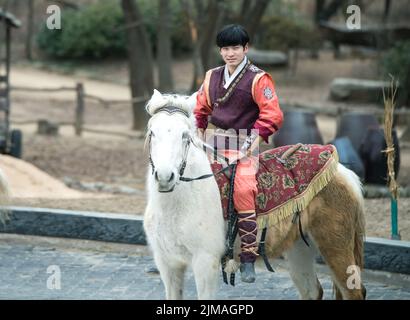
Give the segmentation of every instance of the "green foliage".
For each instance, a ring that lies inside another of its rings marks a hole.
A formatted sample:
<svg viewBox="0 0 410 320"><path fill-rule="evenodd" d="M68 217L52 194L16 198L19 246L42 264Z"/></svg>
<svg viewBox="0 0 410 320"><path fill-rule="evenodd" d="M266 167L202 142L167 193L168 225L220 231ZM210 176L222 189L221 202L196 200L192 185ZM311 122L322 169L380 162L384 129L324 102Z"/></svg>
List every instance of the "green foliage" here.
<svg viewBox="0 0 410 320"><path fill-rule="evenodd" d="M86 6L80 10L66 10L62 11L61 30L48 30L45 23L37 36L38 45L48 56L56 58L70 58L79 59L102 58L110 56L125 55L126 49L126 36L124 28L124 20L120 2L116 0L103 0L90 5ZM186 18L177 0L172 0L170 5L171 9L172 25L172 33L171 37L173 54L178 55L191 51L192 47L188 28ZM158 10L158 1L141 0L138 2L148 35L155 52L156 48L157 34Z"/></svg>
<svg viewBox="0 0 410 320"><path fill-rule="evenodd" d="M397 81L398 79L401 87L401 94L406 101L403 102L410 103L410 41L402 41L404 42L399 42L384 55L381 60L381 66L385 76L387 77L390 73Z"/></svg>
<svg viewBox="0 0 410 320"><path fill-rule="evenodd" d="M46 52L50 56L62 58L98 58L121 54L125 53L125 35L124 31L117 31L123 24L123 17L121 9L118 2L113 0L104 0L88 6L79 11L69 10L62 11L62 19L61 23L62 29L58 30L49 30L44 23L37 37L37 42L40 48Z"/></svg>
<svg viewBox="0 0 410 320"><path fill-rule="evenodd" d="M271 16L264 19L263 20L259 29L261 30L257 45L262 49L287 51L294 48L315 48L319 47L321 43L321 39L318 32L312 27L305 23L299 22L288 17L278 16Z"/></svg>

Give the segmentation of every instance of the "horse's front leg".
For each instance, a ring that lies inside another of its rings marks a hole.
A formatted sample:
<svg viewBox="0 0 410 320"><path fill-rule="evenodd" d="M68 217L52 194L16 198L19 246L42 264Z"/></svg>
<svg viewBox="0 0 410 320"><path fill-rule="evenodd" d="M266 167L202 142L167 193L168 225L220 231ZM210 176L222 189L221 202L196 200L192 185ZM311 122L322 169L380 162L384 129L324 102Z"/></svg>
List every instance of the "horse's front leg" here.
<svg viewBox="0 0 410 320"><path fill-rule="evenodd" d="M155 259L157 264L158 269L165 288L166 296L166 300L183 300L184 273L185 274L186 267L182 265L174 265L169 262L162 259Z"/></svg>
<svg viewBox="0 0 410 320"><path fill-rule="evenodd" d="M220 264L220 258L210 254L205 253L201 253L196 255L193 257L192 266L196 284L197 292L198 299L202 300L206 300L215 299L216 292L218 287L218 276Z"/></svg>

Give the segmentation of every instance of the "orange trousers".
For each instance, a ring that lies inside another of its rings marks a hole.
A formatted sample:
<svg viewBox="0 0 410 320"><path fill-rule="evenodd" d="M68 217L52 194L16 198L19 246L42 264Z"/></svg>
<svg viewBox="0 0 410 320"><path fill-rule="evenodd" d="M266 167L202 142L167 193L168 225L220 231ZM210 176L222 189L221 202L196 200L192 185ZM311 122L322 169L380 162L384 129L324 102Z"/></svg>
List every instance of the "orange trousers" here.
<svg viewBox="0 0 410 320"><path fill-rule="evenodd" d="M256 175L258 168L258 157L252 156L240 159L237 166L234 184L234 191L233 198L235 210L239 213L248 213L255 212L256 208L255 203L255 199L257 192L257 186ZM239 151L235 150L225 150L221 153L230 160L230 163L235 160L240 156Z"/></svg>

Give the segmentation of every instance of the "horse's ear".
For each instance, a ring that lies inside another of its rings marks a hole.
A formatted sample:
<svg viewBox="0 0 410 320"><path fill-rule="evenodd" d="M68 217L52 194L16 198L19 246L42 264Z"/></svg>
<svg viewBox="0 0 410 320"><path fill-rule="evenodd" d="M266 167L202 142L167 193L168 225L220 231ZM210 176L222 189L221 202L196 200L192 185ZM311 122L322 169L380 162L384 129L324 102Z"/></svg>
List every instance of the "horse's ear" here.
<svg viewBox="0 0 410 320"><path fill-rule="evenodd" d="M154 111L157 106L163 105L164 101L163 95L158 91L159 90L154 89L153 94L148 102L146 106L146 110L152 117L153 113L153 109Z"/></svg>
<svg viewBox="0 0 410 320"><path fill-rule="evenodd" d="M151 99L158 98L156 99L161 98L162 98L162 94L156 89L153 90L153 94L151 98Z"/></svg>
<svg viewBox="0 0 410 320"><path fill-rule="evenodd" d="M189 106L191 111L195 108L197 100L197 92L194 92L192 95L187 98L187 102Z"/></svg>

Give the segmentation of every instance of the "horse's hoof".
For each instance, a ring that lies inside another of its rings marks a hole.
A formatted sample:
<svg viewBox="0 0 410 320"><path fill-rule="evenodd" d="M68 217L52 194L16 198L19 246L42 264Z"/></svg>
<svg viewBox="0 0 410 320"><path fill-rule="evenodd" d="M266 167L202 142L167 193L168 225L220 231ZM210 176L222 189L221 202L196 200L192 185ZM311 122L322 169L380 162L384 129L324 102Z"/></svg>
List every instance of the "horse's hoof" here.
<svg viewBox="0 0 410 320"><path fill-rule="evenodd" d="M254 283L256 278L254 263L250 262L244 262L246 263L241 263L240 270L241 274L241 278L242 282L249 283Z"/></svg>

